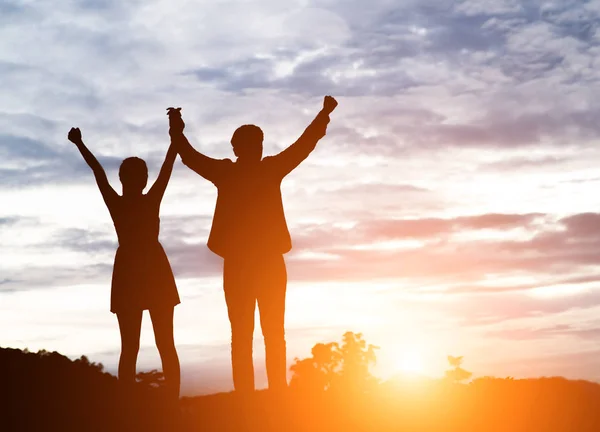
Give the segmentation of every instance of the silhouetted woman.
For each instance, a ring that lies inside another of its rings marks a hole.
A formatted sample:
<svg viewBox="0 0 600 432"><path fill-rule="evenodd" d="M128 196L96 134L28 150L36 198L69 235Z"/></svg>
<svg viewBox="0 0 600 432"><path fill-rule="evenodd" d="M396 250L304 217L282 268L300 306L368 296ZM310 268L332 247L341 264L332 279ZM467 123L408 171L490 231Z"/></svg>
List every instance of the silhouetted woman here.
<svg viewBox="0 0 600 432"><path fill-rule="evenodd" d="M159 241L159 211L162 198L171 175L177 154L174 145L170 146L158 177L147 194L143 193L148 181L148 171L145 161L134 156L126 159L120 165L119 174L123 192L120 196L110 185L104 170L98 161L83 143L80 130L72 127L67 138L74 143L93 172L98 186L112 218L117 234L119 245L115 257L111 293L111 311L117 315L121 337L121 352L118 371L119 380L130 385L134 384L143 310L149 310L154 331L156 344L160 354L166 383L171 397L178 398L180 385L180 367L173 336L173 318L174 308L180 301L173 274L167 257Z"/></svg>

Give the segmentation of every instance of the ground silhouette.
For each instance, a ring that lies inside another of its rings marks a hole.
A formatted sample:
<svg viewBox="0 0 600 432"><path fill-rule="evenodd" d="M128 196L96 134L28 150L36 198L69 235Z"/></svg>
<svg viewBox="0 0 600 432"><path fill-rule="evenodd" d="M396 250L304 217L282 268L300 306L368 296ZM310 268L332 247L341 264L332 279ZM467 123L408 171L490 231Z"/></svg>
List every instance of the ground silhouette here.
<svg viewBox="0 0 600 432"><path fill-rule="evenodd" d="M0 348L0 369L2 373L2 380L0 386L0 431L97 431L146 430L164 430L165 421L171 421L172 417L168 412L174 408L167 402L173 398L166 398L163 390L147 385L141 385L125 390L116 377L103 371L102 366L89 362L85 356L73 361L57 352L42 351L35 353L7 348Z"/></svg>
<svg viewBox="0 0 600 432"><path fill-rule="evenodd" d="M0 390L0 430L5 431L350 431L540 431L600 431L600 384L555 378L521 379L483 377L462 385L451 380L394 379L374 385L362 392L326 391L303 387L291 387L284 397L261 390L243 398L231 393L182 398L176 410L169 406L160 386L150 385L160 381L157 373L145 375L135 392L124 392L115 377L103 371L101 366L90 362L84 357L74 361L55 352L32 353L15 349L0 349L0 368L2 375Z"/></svg>

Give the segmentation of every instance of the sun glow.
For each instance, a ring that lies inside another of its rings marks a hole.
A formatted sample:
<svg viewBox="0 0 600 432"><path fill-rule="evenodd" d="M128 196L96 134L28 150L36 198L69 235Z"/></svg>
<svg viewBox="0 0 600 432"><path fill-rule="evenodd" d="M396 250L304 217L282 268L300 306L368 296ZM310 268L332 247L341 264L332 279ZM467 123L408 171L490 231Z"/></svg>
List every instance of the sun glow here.
<svg viewBox="0 0 600 432"><path fill-rule="evenodd" d="M421 355L418 351L414 350L408 350L400 353L398 358L397 369L400 372L408 374L422 374L424 371L424 366L423 359Z"/></svg>

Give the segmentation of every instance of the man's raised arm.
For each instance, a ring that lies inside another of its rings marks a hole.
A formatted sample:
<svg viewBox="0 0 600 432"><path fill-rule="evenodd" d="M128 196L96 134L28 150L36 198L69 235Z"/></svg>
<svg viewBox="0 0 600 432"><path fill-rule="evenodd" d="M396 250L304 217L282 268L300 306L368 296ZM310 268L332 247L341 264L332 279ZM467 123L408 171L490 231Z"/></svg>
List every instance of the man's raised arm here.
<svg viewBox="0 0 600 432"><path fill-rule="evenodd" d="M326 135L327 126L330 120L329 115L337 107L337 102L332 96L325 96L322 109L296 142L278 154L272 157L272 160L276 170L282 178L285 176L300 164L314 149L318 141Z"/></svg>
<svg viewBox="0 0 600 432"><path fill-rule="evenodd" d="M219 179L223 167L226 161L211 158L199 152L193 148L183 133L185 125L178 109L169 108L170 129L169 132L173 144L180 155L183 163L188 167L206 179L214 183Z"/></svg>

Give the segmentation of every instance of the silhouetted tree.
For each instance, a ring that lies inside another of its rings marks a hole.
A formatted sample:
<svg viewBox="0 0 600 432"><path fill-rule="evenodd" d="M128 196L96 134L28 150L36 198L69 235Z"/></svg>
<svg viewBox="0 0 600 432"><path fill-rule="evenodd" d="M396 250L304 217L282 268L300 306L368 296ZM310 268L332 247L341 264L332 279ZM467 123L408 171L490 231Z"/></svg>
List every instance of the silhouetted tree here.
<svg viewBox="0 0 600 432"><path fill-rule="evenodd" d="M378 347L366 343L361 333L346 332L343 336L343 340L339 350L341 361L341 369L334 379L333 387L337 390L342 390L345 392L363 392L371 389L379 382L370 372L370 367L376 365L376 358L375 351Z"/></svg>
<svg viewBox="0 0 600 432"><path fill-rule="evenodd" d="M453 369L448 370L445 374L447 379L455 383L459 383L460 382L468 379L472 376L471 372L465 370L461 367L463 358L462 356L457 357L449 356L447 358L450 365Z"/></svg>
<svg viewBox="0 0 600 432"><path fill-rule="evenodd" d="M361 333L346 332L343 336L341 345L335 342L325 344L321 343L315 345L311 351L312 356L305 359L295 359L295 363L290 368L293 374L290 386L296 389L306 391L318 391L331 390L356 391L361 392L369 389L379 381L370 372L370 367L376 363L375 351L378 347L366 343Z"/></svg>

